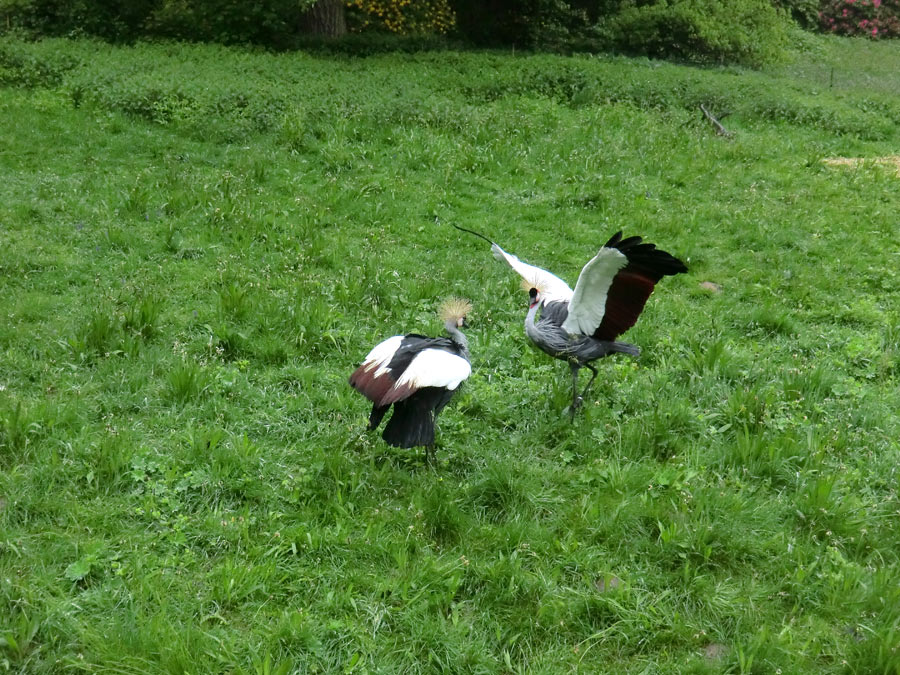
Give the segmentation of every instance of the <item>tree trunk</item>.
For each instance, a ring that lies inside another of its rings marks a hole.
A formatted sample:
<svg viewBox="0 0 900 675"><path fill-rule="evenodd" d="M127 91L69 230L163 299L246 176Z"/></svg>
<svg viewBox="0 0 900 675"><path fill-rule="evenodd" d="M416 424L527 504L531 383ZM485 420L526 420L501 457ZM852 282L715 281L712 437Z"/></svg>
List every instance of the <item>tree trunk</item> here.
<svg viewBox="0 0 900 675"><path fill-rule="evenodd" d="M316 36L333 38L342 36L347 32L343 0L319 0L303 15L301 25L304 31Z"/></svg>

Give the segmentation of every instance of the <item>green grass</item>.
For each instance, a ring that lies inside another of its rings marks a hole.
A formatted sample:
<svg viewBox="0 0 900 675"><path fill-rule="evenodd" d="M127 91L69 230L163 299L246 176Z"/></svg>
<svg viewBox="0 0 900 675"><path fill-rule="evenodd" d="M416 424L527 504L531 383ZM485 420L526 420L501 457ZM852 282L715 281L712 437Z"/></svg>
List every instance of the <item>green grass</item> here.
<svg viewBox="0 0 900 675"><path fill-rule="evenodd" d="M882 166L828 167L822 158L896 155L900 133L900 55L893 44L807 38L795 62L778 70L694 69L643 60L447 52L352 59L181 45L111 47L88 41L25 42L0 40L0 239L0 669L26 673L591 672L900 673L899 438L898 177ZM687 261L691 272L662 282L627 339L643 349L641 359L608 358L582 413L568 422L569 370L529 348L521 331L526 301L513 274L450 222L485 232L518 256L574 282L580 267L612 231L641 234ZM399 331L438 332L435 308L449 294L471 298L473 375L440 420L437 467L364 431L369 406L345 381L372 344ZM721 115L734 139L718 138L696 108L702 102Z"/></svg>

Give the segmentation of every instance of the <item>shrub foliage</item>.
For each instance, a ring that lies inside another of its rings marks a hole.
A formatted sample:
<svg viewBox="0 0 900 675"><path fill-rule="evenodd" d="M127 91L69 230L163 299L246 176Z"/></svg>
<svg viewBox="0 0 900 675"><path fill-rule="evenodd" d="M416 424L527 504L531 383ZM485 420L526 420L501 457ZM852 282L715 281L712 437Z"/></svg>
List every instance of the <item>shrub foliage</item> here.
<svg viewBox="0 0 900 675"><path fill-rule="evenodd" d="M391 47L390 36L410 36L418 47L431 45L415 41L435 36L447 36L479 46L561 51L608 51L701 63L734 63L756 66L777 61L783 52L792 19L804 27L819 27L827 32L880 38L900 35L900 0L825 0L820 8L820 0L342 0L348 28L355 35L337 48L352 54L365 54ZM114 41L159 37L196 41L255 44L282 49L309 45L305 13L317 0L262 0L253 3L231 0L0 0L0 30L22 29L38 36L88 34Z"/></svg>
<svg viewBox="0 0 900 675"><path fill-rule="evenodd" d="M818 16L820 4L820 0L772 0L775 7L786 12L799 25L805 29L815 29L818 25Z"/></svg>
<svg viewBox="0 0 900 675"><path fill-rule="evenodd" d="M491 46L512 45L524 48L556 48L567 45L585 34L590 25L590 16L585 7L562 0L492 0L485 2L478 0L454 0L460 34L477 45Z"/></svg>
<svg viewBox="0 0 900 675"><path fill-rule="evenodd" d="M3 28L24 29L40 35L66 35L83 33L114 41L128 41L143 37L172 37L183 39L229 43L252 43L278 47L286 46L297 32L301 17L316 0L267 0L252 3L239 0L0 0L0 17Z"/></svg>
<svg viewBox="0 0 900 675"><path fill-rule="evenodd" d="M302 14L301 7L312 3L293 0L266 0L262 2L245 3L240 0L156 0L155 5L144 21L144 31L151 35L182 39L219 42L224 44L239 43L252 43L278 47L290 46L289 36L296 31Z"/></svg>
<svg viewBox="0 0 900 675"><path fill-rule="evenodd" d="M348 17L351 30L359 32L375 29L401 35L442 34L449 32L455 26L455 15L448 0L347 0Z"/></svg>
<svg viewBox="0 0 900 675"><path fill-rule="evenodd" d="M652 3L626 8L608 21L604 28L609 41L616 49L629 53L702 62L736 62L751 65L760 65L777 59L786 41L786 23L768 0L661 0Z"/></svg>

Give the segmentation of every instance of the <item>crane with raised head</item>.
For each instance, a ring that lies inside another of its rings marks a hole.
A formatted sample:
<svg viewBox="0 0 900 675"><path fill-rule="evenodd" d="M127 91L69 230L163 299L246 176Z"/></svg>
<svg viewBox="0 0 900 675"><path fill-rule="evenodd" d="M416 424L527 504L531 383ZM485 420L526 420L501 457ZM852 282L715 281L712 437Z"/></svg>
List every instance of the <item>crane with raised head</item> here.
<svg viewBox="0 0 900 675"><path fill-rule="evenodd" d="M623 353L638 356L641 350L633 345L615 339L635 324L656 284L665 276L686 272L687 268L683 262L638 236L623 238L621 230L614 234L582 269L574 290L563 280L547 271L522 261L479 233L454 225L458 229L480 237L490 243L495 257L505 262L522 277L522 285L529 293L529 307L525 319L525 334L536 346L546 353L569 364L572 376L572 401L570 412L572 418L599 373L591 362L614 353ZM579 396L578 390L578 374L582 367L588 368L593 374Z"/></svg>
<svg viewBox="0 0 900 675"><path fill-rule="evenodd" d="M349 378L350 385L374 403L369 418L368 430L376 429L391 405L394 410L382 433L384 440L392 446L406 448L425 446L427 459L433 455L436 418L471 372L467 338L461 331L472 305L468 301L452 298L442 304L440 312L448 337L427 337L419 334L395 335L376 345Z"/></svg>

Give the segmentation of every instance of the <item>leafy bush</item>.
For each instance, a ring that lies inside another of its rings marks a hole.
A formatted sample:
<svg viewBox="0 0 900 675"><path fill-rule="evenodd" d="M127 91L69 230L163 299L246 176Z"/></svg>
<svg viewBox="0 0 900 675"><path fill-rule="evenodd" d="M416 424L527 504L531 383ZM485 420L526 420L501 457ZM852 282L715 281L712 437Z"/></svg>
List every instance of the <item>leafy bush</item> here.
<svg viewBox="0 0 900 675"><path fill-rule="evenodd" d="M774 6L790 15L792 19L798 23L802 28L809 29L817 28L818 22L820 0L773 0Z"/></svg>
<svg viewBox="0 0 900 675"><path fill-rule="evenodd" d="M314 52L321 55L338 55L362 57L388 53L415 53L445 50L452 42L444 35L422 33L403 35L375 30L367 30L363 32L351 32L337 39L323 38L312 36L299 36L296 41L296 48L309 52Z"/></svg>
<svg viewBox="0 0 900 675"><path fill-rule="evenodd" d="M508 60L488 53L470 60L455 52L379 57L373 65L299 55L281 55L303 65L286 69L276 61L264 69L259 64L266 56L257 50L183 44L141 45L119 50L93 41L40 40L36 42L7 38L0 41L0 82L22 88L52 87L67 95L74 106L133 115L196 138L236 141L261 133L275 133L283 144L297 150L320 143L341 126L334 116L370 115L386 127L393 125L477 129L484 121L455 114L442 93L445 80L438 88L426 83L447 63L457 64L455 88L467 108L493 102L553 100L574 108L619 104L647 111L687 112L696 117L701 102L715 112L729 111L746 121L787 123L870 140L890 139L900 124L900 103L889 83L878 85L869 73L861 79L837 69L839 86L811 94L774 85L769 76L745 71L707 73L670 64L614 58L535 56ZM447 38L368 33L329 42L324 53L362 55L388 51L421 51L448 46ZM424 72L420 89L387 104L378 97L381 85L365 77L350 76L382 63L385 57L397 66L414 61ZM842 39L824 41L850 50L852 41L875 50L890 46ZM303 96L290 95L290 82L304 81ZM846 89L858 80L867 84L849 95ZM335 68L345 84L336 89ZM340 166L343 151L330 156Z"/></svg>
<svg viewBox="0 0 900 675"><path fill-rule="evenodd" d="M455 26L455 15L447 0L347 0L348 22L351 30L357 32L374 29L384 30L400 35L423 34L445 34Z"/></svg>
<svg viewBox="0 0 900 675"><path fill-rule="evenodd" d="M305 46L307 39L303 21L304 14L317 0L268 0L250 3L236 0L0 0L0 19L7 28L17 28L39 36L88 34L112 41L128 41L141 37L159 37L230 44L256 44L279 48ZM402 35L443 35L455 26L455 16L448 0L344 0L352 29L369 32L379 31Z"/></svg>
<svg viewBox="0 0 900 675"><path fill-rule="evenodd" d="M249 3L241 0L0 0L0 18L5 18L6 28L20 28L38 35L88 34L112 41L128 41L141 37L153 36L227 43L252 43L278 47L290 47L297 34L301 15L315 0L267 0Z"/></svg>
<svg viewBox="0 0 900 675"><path fill-rule="evenodd" d="M874 38L900 37L900 0L830 0L825 2L819 15L821 28L825 31L841 35L856 36L864 36Z"/></svg>
<svg viewBox="0 0 900 675"><path fill-rule="evenodd" d="M37 55L26 49L18 49L25 46L8 43L0 46L0 85L10 85L30 88L54 86L61 82L64 74L78 65L78 60L65 53L58 53Z"/></svg>
<svg viewBox="0 0 900 675"><path fill-rule="evenodd" d="M658 57L673 57L698 62L735 62L756 65L774 60L784 39L784 25L771 1L805 25L815 21L815 0L598 0L344 0L349 28L356 33L425 37L449 34L479 46L503 46L556 51L598 51L609 49ZM159 37L230 44L256 44L283 49L309 46L311 33L304 33L304 13L316 0L267 0L251 3L235 0L0 0L0 17L8 28L19 28L41 36L85 33L114 41L129 41L141 37ZM351 42L344 51L349 53L385 51L381 46Z"/></svg>
<svg viewBox="0 0 900 675"><path fill-rule="evenodd" d="M5 15L6 28L22 28L39 34L62 35L77 33L93 35L111 40L131 40L142 34L147 17L154 11L161 0L106 0L102 2L94 0L0 0L0 16Z"/></svg>
<svg viewBox="0 0 900 675"><path fill-rule="evenodd" d="M184 45L170 45L167 59L153 61L154 48L142 45L133 49L127 62L103 69L81 68L67 77L65 87L74 105L126 113L158 124L180 128L191 134L207 138L211 136L226 141L245 137L251 134L282 128L287 116L301 114L280 92L278 83L261 78L248 79L239 73L223 71L219 66L215 55L224 53L225 48L210 48L203 50ZM44 51L52 51L52 44Z"/></svg>
<svg viewBox="0 0 900 675"><path fill-rule="evenodd" d="M456 13L459 32L466 39L478 45L490 46L511 45L527 48L558 48L567 46L574 39L584 34L590 26L589 15L585 10L562 0L493 0L489 3L478 0L452 0L452 7Z"/></svg>
<svg viewBox="0 0 900 675"><path fill-rule="evenodd" d="M476 44L489 46L512 45L532 49L548 49L572 51L601 51L611 49L622 52L664 58L674 58L703 63L740 63L756 66L778 60L786 43L787 19L788 12L804 25L816 24L817 0L645 0L638 2L627 0L495 0L486 3L472 0L452 0L460 35Z"/></svg>
<svg viewBox="0 0 900 675"><path fill-rule="evenodd" d="M568 4L587 15L590 22L595 23L599 20L618 13L624 5L629 4L629 0L568 0Z"/></svg>
<svg viewBox="0 0 900 675"><path fill-rule="evenodd" d="M601 30L613 48L623 52L661 58L675 58L698 63L723 63L728 62L757 66L779 60L786 42L787 22L767 0L659 0L649 4L628 7L601 25Z"/></svg>
<svg viewBox="0 0 900 675"><path fill-rule="evenodd" d="M303 8L311 3L288 0L270 0L248 3L241 0L159 0L158 5L147 19L147 30L150 34L173 38L219 42L225 44L248 43L279 47L291 46Z"/></svg>

